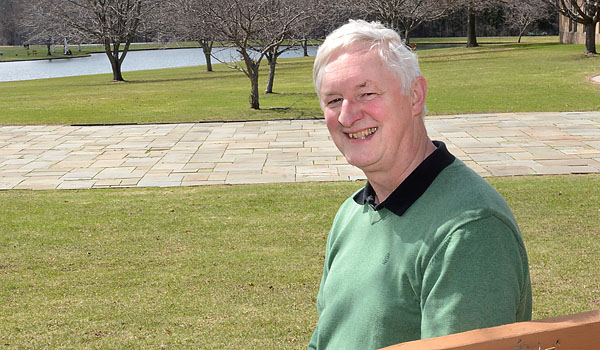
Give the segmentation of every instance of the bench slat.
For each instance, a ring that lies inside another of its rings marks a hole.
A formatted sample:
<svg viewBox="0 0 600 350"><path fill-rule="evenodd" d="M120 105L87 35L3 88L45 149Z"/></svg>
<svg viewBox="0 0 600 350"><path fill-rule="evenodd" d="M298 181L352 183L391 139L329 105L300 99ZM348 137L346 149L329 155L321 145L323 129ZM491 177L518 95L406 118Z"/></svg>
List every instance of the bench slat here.
<svg viewBox="0 0 600 350"><path fill-rule="evenodd" d="M386 350L487 350L517 350L521 349L544 350L557 350L561 349L578 350L600 349L600 310L534 321L516 323L495 327L475 330L439 337L426 339L403 343L384 348Z"/></svg>

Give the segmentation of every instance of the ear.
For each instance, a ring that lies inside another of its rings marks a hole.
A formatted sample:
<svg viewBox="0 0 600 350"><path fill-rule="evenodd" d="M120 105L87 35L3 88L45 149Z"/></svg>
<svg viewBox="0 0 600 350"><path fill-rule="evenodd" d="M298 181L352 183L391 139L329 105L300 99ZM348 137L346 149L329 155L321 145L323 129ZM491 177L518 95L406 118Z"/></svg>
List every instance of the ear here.
<svg viewBox="0 0 600 350"><path fill-rule="evenodd" d="M412 101L411 99L412 105L412 112L413 116L421 116L424 108L427 92L427 84L425 79L421 75L414 80L411 93Z"/></svg>

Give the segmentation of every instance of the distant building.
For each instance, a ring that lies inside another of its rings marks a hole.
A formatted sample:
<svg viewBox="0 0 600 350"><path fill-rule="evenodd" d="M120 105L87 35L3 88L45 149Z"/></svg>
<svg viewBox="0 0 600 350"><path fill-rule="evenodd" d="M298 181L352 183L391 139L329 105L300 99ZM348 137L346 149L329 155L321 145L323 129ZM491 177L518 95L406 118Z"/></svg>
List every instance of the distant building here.
<svg viewBox="0 0 600 350"><path fill-rule="evenodd" d="M566 17L562 15L559 15L559 37L561 43L572 44L585 44L585 32L584 25L576 22L571 19ZM600 24L597 23L595 30L596 36L596 43L600 43Z"/></svg>

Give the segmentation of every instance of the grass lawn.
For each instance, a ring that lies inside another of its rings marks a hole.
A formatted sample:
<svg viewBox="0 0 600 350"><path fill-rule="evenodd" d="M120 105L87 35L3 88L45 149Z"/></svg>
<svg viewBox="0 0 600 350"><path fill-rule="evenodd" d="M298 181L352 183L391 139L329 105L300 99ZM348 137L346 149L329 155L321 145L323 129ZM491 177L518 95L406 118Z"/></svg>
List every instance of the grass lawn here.
<svg viewBox="0 0 600 350"><path fill-rule="evenodd" d="M11 348L148 348L304 349L317 319L315 300L321 273L326 235L336 209L362 183L341 182L198 187L163 189L156 188L78 191L1 191L0 259L0 346ZM534 319L597 309L600 301L600 175L499 178L488 179L506 198L517 216L529 251L534 293Z"/></svg>
<svg viewBox="0 0 600 350"><path fill-rule="evenodd" d="M307 118L320 116L320 110L310 82L310 59L283 61L279 66L280 80L275 82L275 88L284 93L272 94L261 99L262 110L250 110L248 100L251 82L243 74L219 64L214 65L215 72L206 72L204 67L192 67L146 71L124 72L127 82L112 82L110 74L16 82L0 83L0 124L68 123L67 124L176 122L220 120L243 120ZM268 110L273 107L291 107L290 110Z"/></svg>
<svg viewBox="0 0 600 350"><path fill-rule="evenodd" d="M467 37L431 37L429 38L411 38L409 42L418 44L425 43L423 44L452 43L467 44ZM477 37L478 44L482 45L504 43L517 43L518 37L514 36L504 36L500 37ZM559 36L522 36L521 43L533 44L550 43L555 43L559 42Z"/></svg>
<svg viewBox="0 0 600 350"><path fill-rule="evenodd" d="M582 54L583 47L578 45L544 44L528 44L506 44L484 45L473 49L461 48L433 50L424 51L421 57L423 73L428 80L429 86L428 109L433 114L450 114L492 112L564 111L600 110L600 85L589 83L589 77L595 74L600 74L600 56L587 56Z"/></svg>
<svg viewBox="0 0 600 350"><path fill-rule="evenodd" d="M275 84L275 94L261 95L261 110L252 110L248 108L249 81L244 74L216 64L214 73L205 72L204 66L124 73L126 83L111 82L112 74L0 83L0 124L33 124L50 123L83 124L254 120L275 119L321 118L321 113L311 82L312 58L280 59ZM428 80L429 87L428 108L430 114L545 111L579 111L600 109L600 86L592 84L587 80L591 75L600 73L600 57L583 55L583 46L548 43L538 38L525 37L523 44L497 43L469 49L461 47L419 51L423 73ZM266 85L267 65L262 64L261 89Z"/></svg>
<svg viewBox="0 0 600 350"><path fill-rule="evenodd" d="M48 48L43 45L30 45L28 49L27 49L22 46L0 46L0 52L3 52L0 56L0 62L31 60L53 59L62 58L84 57L103 48L99 47L82 46L80 51L78 47L72 45L68 47L72 51L72 55L64 55L64 46L60 45L60 46L57 45L55 49L51 49L51 56L47 56Z"/></svg>

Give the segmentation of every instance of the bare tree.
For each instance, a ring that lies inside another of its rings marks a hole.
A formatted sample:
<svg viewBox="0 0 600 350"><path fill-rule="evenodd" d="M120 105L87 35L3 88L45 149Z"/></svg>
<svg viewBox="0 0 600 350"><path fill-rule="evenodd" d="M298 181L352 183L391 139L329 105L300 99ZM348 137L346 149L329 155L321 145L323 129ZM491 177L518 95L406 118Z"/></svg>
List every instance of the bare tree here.
<svg viewBox="0 0 600 350"><path fill-rule="evenodd" d="M228 66L244 73L249 79L251 84L250 105L251 109L259 109L259 70L261 62L268 52L282 43L287 38L293 24L303 16L303 11L292 11L293 7L289 6L294 0L252 0L248 1L232 0L205 8L205 18L210 19L212 27L220 33L224 38L235 46L243 64L242 66L237 60L232 59L232 62L228 62Z"/></svg>
<svg viewBox="0 0 600 350"><path fill-rule="evenodd" d="M55 45L56 41L69 40L76 38L77 34L73 29L69 27L62 21L58 21L51 15L56 8L54 3L42 0L31 0L25 3L18 20L18 30L23 33L27 44L44 44L47 48L47 56L52 56L53 51L52 48Z"/></svg>
<svg viewBox="0 0 600 350"><path fill-rule="evenodd" d="M399 10L406 4L407 0L363 0L355 1L349 0L348 3L355 6L358 11L373 16L386 25L400 33L401 21L399 14Z"/></svg>
<svg viewBox="0 0 600 350"><path fill-rule="evenodd" d="M296 39L300 41L304 51L304 56L308 56L308 39L323 38L329 33L351 19L364 18L364 12L355 6L355 0L330 1L328 0L304 0L303 6L310 11L307 16L305 16L294 26L292 36Z"/></svg>
<svg viewBox="0 0 600 350"><path fill-rule="evenodd" d="M467 14L467 47L475 47L479 46L477 39L477 13L485 9L486 8L485 4L481 1L475 0L463 0L463 5L465 6Z"/></svg>
<svg viewBox="0 0 600 350"><path fill-rule="evenodd" d="M322 1L316 0L305 0L303 1L288 1L286 5L286 9L285 13L289 16L296 16L300 14L299 18L293 22L286 34L287 44L282 46L283 42L277 45L272 46L265 54L269 65L269 73L265 93L273 93L273 87L274 83L277 60L281 55L287 51L295 48L298 44L302 46L304 50L304 56L308 56L307 49L306 21L311 18L319 18L324 19L323 14L325 8ZM299 32L303 34L301 40L294 40Z"/></svg>
<svg viewBox="0 0 600 350"><path fill-rule="evenodd" d="M467 9L467 47L475 47L479 46L477 39L476 25L477 15L476 16L477 11L474 6L468 6Z"/></svg>
<svg viewBox="0 0 600 350"><path fill-rule="evenodd" d="M551 12L551 8L549 4L543 0L513 0L506 3L505 7L506 9L506 19L509 25L519 30L518 43L520 43L523 35L529 26L537 21L548 17Z"/></svg>
<svg viewBox="0 0 600 350"><path fill-rule="evenodd" d="M412 31L424 22L434 21L443 18L456 9L456 2L452 0L361 0L355 3L359 8L370 13L386 24L390 27L403 34L404 40L408 43L410 40L410 35Z"/></svg>
<svg viewBox="0 0 600 350"><path fill-rule="evenodd" d="M585 54L597 54L595 39L595 29L598 22L600 22L600 1L594 0L545 0L543 1L552 6L559 13L568 18L576 22L584 25L584 29L586 34L585 49Z"/></svg>
<svg viewBox="0 0 600 350"><path fill-rule="evenodd" d="M505 0L457 0L455 4L461 6L466 9L467 19L466 23L467 27L467 47L475 47L479 46L477 39L477 16L482 12L486 10L503 4Z"/></svg>
<svg viewBox="0 0 600 350"><path fill-rule="evenodd" d="M15 19L17 16L17 12L19 11L17 2L13 0L0 0L0 45L4 44L13 45L15 44L15 38L16 34L15 29L16 26Z"/></svg>
<svg viewBox="0 0 600 350"><path fill-rule="evenodd" d="M394 29L399 32L403 32L405 40L410 40L410 32L424 22L432 21L440 19L460 8L464 9L467 16L467 47L473 47L478 46L476 30L476 25L477 15L485 10L500 5L504 0L439 0L441 1L430 0L347 0L351 4L365 13L370 14Z"/></svg>
<svg viewBox="0 0 600 350"><path fill-rule="evenodd" d="M186 40L197 41L203 50L206 62L206 70L209 72L213 71L212 66L212 51L215 39L217 35L211 23L205 16L207 7L213 6L213 1L203 0L174 0L169 3L171 4L170 11L175 21L171 21L170 25L178 40Z"/></svg>
<svg viewBox="0 0 600 350"><path fill-rule="evenodd" d="M451 0L407 0L404 5L400 10L400 18L404 31L404 38L409 44L411 32L424 22L431 22L443 18L456 9L455 2Z"/></svg>
<svg viewBox="0 0 600 350"><path fill-rule="evenodd" d="M283 46L282 44L271 47L271 49L264 53L267 60L269 67L269 73L266 87L265 89L265 93L273 93L273 89L277 60L281 54L289 50L294 48L295 43L289 41L288 45Z"/></svg>
<svg viewBox="0 0 600 350"><path fill-rule="evenodd" d="M103 44L105 52L111 64L114 81L124 81L121 70L122 64L134 39L139 36L143 36L153 21L152 12L158 4L157 0L43 0L49 7L50 13L58 15L56 20L61 22L83 34L92 38Z"/></svg>

